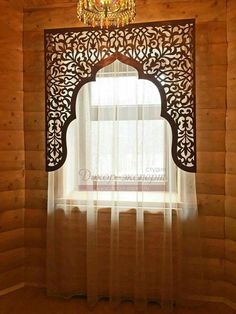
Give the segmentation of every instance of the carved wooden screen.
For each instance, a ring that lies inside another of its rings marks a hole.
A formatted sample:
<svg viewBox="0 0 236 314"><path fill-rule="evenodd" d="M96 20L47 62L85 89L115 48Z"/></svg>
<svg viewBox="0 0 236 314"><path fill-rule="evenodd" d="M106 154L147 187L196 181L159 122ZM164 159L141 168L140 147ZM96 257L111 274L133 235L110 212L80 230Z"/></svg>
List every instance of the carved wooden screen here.
<svg viewBox="0 0 236 314"><path fill-rule="evenodd" d="M46 165L47 171L52 171L61 167L65 161L67 153L66 142L66 133L70 122L76 118L75 109L76 98L81 87L88 82L94 81L98 70L113 62L117 59L137 69L140 78L152 81L158 87L161 97L162 105L161 116L171 124L173 138L172 145L172 156L177 166L186 171L192 172L196 171L195 118L195 27L194 20L175 21L158 22L143 24L134 24L123 28L101 29L82 28L45 30L45 51L46 101Z"/></svg>

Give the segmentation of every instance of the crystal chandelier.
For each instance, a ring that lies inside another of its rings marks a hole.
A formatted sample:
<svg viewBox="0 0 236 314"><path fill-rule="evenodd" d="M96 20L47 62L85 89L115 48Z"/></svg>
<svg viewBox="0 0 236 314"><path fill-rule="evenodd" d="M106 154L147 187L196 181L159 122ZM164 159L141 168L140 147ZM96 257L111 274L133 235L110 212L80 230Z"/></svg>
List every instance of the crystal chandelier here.
<svg viewBox="0 0 236 314"><path fill-rule="evenodd" d="M135 0L79 0L77 8L77 15L80 20L84 23L93 27L98 26L107 28L110 26L114 26L118 27L120 26L124 26L134 21L135 15Z"/></svg>

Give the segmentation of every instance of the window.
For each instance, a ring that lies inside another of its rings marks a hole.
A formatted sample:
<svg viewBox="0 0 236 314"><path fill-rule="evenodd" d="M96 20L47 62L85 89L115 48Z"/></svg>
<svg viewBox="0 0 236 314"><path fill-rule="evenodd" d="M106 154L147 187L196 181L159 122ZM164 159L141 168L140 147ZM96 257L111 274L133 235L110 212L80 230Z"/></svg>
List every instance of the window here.
<svg viewBox="0 0 236 314"><path fill-rule="evenodd" d="M68 173L77 173L74 183L74 190L107 191L168 191L168 183L166 177L169 145L167 123L160 115L161 109L161 99L157 87L150 81L138 79L138 74L136 70L116 60L116 62L97 72L96 82L87 83L79 92L77 106L77 118L74 124L74 129L67 138L75 147L79 144L79 152L75 149L69 149L67 158L73 166Z"/></svg>

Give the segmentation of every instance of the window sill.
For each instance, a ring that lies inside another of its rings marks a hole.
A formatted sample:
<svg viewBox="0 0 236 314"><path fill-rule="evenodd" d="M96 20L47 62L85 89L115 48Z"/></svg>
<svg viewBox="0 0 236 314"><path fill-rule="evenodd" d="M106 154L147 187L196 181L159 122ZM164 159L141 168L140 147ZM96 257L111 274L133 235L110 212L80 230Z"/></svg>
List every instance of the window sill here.
<svg viewBox="0 0 236 314"><path fill-rule="evenodd" d="M86 210L89 205L95 206L97 208L109 208L115 206L119 206L119 208L125 210L135 208L145 208L145 210L153 210L157 211L167 209L171 203L171 208L177 209L181 208L181 204L177 193L161 192L125 192L121 191L117 192L99 191L100 192L89 191L85 191L81 192L77 191L73 191L72 193L63 198L57 200L57 206L61 206L78 207L82 210Z"/></svg>

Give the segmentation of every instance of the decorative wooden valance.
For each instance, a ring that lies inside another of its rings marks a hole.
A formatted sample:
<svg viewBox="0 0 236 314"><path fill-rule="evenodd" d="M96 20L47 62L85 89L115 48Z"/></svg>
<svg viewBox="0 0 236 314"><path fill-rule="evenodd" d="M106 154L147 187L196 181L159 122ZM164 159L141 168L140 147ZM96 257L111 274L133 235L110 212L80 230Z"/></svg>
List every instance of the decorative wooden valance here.
<svg viewBox="0 0 236 314"><path fill-rule="evenodd" d="M161 97L162 105L161 116L167 120L171 126L173 135L172 148L173 159L178 167L189 172L196 172L195 112L195 20L180 20L129 25L123 28L101 29L81 28L45 30L45 72L46 84L45 88L46 94L46 171L52 171L61 167L65 161L67 153L66 140L66 133L70 122L76 118L75 107L77 95L81 87L88 82L95 80L97 71L117 59L137 69L140 78L152 81L158 87Z"/></svg>

